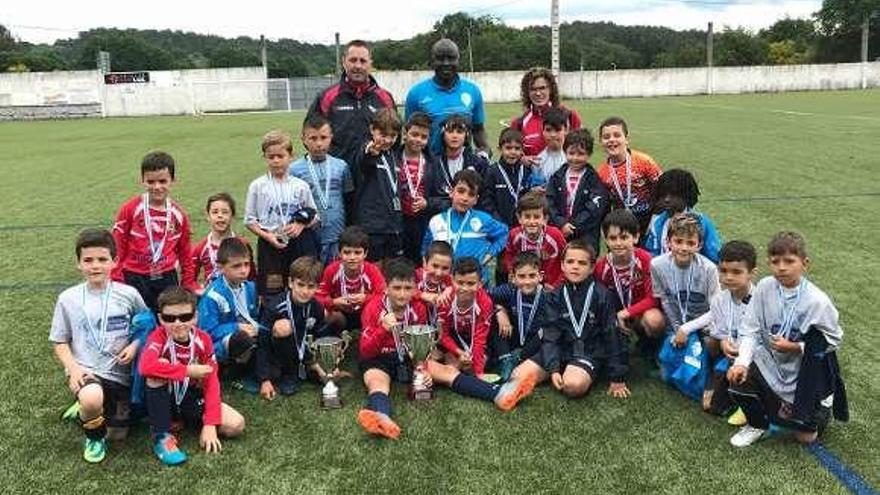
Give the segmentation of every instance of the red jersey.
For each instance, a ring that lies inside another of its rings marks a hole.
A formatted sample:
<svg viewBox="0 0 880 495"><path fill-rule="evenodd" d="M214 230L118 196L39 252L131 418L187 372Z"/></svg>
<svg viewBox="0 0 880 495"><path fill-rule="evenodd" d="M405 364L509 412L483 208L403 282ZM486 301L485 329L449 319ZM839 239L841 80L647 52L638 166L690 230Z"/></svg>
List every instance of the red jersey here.
<svg viewBox="0 0 880 495"><path fill-rule="evenodd" d="M490 320L494 312L494 305L486 290L481 288L477 293L474 303L471 307L462 310L457 308L457 298L453 298L452 302L437 309L441 326L440 347L449 352L453 352L457 349L469 352L472 359L472 367L475 375L481 375L484 371L486 356L486 347L490 326Z"/></svg>
<svg viewBox="0 0 880 495"><path fill-rule="evenodd" d="M641 317L647 310L658 307L659 305L653 294L651 274L651 254L641 248L635 248L634 255L634 263L621 267L613 267L607 255L599 258L594 268L593 276L616 294L623 307L628 310L632 318Z"/></svg>
<svg viewBox="0 0 880 495"><path fill-rule="evenodd" d="M193 264L192 280L183 280L182 286L187 287L199 287L203 289L208 285L213 277L219 273L219 266L216 262L216 254L219 248L219 244L210 242L211 238L210 234L191 247L190 254ZM253 253L248 239L242 236L234 236L246 245L251 253L251 259L253 259ZM256 280L256 270L252 261L248 280ZM199 271L205 270L201 285L198 280Z"/></svg>
<svg viewBox="0 0 880 495"><path fill-rule="evenodd" d="M348 295L353 295L363 293L369 296L384 295L385 289L385 280L378 267L372 263L365 261L359 274L352 278L345 276L341 260L335 260L324 270L315 298L327 311L333 310L333 299Z"/></svg>
<svg viewBox="0 0 880 495"><path fill-rule="evenodd" d="M561 231L556 226L548 225L540 236L534 241L530 239L523 230L522 226L517 226L510 230L503 257L503 263L507 273L512 274L514 261L519 253L528 251L535 252L542 261L541 267L544 283L555 287L563 283L563 276L561 268L562 253L567 243Z"/></svg>
<svg viewBox="0 0 880 495"><path fill-rule="evenodd" d="M625 198L629 195L631 204L629 209L637 216L642 217L650 215L651 210L650 197L662 171L654 159L647 154L630 149L630 175L628 183L626 162L611 166L606 158L599 166L597 173L601 181L610 192L612 209L623 208Z"/></svg>
<svg viewBox="0 0 880 495"><path fill-rule="evenodd" d="M387 330L381 323L381 319L387 312L390 303L386 303L386 297L372 297L365 307L361 315L362 329L359 340L359 355L361 360L374 359L384 354L397 354L398 348L393 333ZM402 320L397 320L406 325L412 325L427 324L427 309L423 302L414 297L407 306Z"/></svg>
<svg viewBox="0 0 880 495"><path fill-rule="evenodd" d="M425 209L418 213L413 211L413 195L423 198L427 198L425 191L425 179L427 163L424 154L420 154L419 158L408 158L404 155L399 173L398 184L400 184L399 192L402 213L407 216L412 217L420 214L424 214Z"/></svg>
<svg viewBox="0 0 880 495"><path fill-rule="evenodd" d="M550 106L548 105L543 107L539 107L531 106L522 116L515 118L511 121L511 128L521 131L523 135L523 151L526 156L535 156L541 153L546 146L543 134L543 114ZM559 108L569 112L569 130L577 129L581 127L581 120L579 114L573 109L568 109L560 105Z"/></svg>
<svg viewBox="0 0 880 495"><path fill-rule="evenodd" d="M166 211L149 207L150 232L147 231L144 207L147 203L144 196L137 196L124 203L118 212L112 232L116 245L119 262L112 272L113 280L124 281L123 272L126 271L142 275L148 275L152 272L164 273L180 267L181 280L188 282L183 284L187 289L194 289L194 266L190 255L191 229L188 217L184 211L176 202L168 200ZM155 258L152 249L157 251Z"/></svg>
<svg viewBox="0 0 880 495"><path fill-rule="evenodd" d="M144 377L183 383L186 378L188 364L206 364L213 368L211 373L199 380L191 379L188 386L198 386L202 388L204 401L203 425L221 425L221 392L218 374L218 367L211 338L207 333L197 328L192 332L190 343L182 344L171 339L166 329L160 326L151 332L141 353L139 363L139 370Z"/></svg>

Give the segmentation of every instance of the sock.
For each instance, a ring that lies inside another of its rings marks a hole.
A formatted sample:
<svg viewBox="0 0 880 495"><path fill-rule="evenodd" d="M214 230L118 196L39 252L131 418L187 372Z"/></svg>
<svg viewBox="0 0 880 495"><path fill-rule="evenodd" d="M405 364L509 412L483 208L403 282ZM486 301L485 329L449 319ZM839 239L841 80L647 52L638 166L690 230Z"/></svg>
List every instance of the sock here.
<svg viewBox="0 0 880 495"><path fill-rule="evenodd" d="M750 426L765 430L769 428L770 424L768 416L762 403L756 395L749 393L743 393L734 389L730 389L730 398L740 407L744 413Z"/></svg>
<svg viewBox="0 0 880 495"><path fill-rule="evenodd" d="M107 430L105 419L103 415L100 415L87 421L84 420L80 417L81 424L86 437L92 440L98 440L102 439L106 436Z"/></svg>
<svg viewBox="0 0 880 495"><path fill-rule="evenodd" d="M384 414L390 418L392 415L392 407L390 399L388 395L382 392L372 392L367 399L367 408L376 412Z"/></svg>
<svg viewBox="0 0 880 495"><path fill-rule="evenodd" d="M160 387L146 387L145 396L149 422L151 427L151 433L155 441L160 435L170 432L171 423L171 412L172 398L166 386Z"/></svg>
<svg viewBox="0 0 880 495"><path fill-rule="evenodd" d="M295 343L292 335L287 337L281 338L272 337L272 348L274 356L277 358L282 370L288 370L292 369L296 371L296 363L298 363L295 348L294 350Z"/></svg>
<svg viewBox="0 0 880 495"><path fill-rule="evenodd" d="M458 373L451 386L452 390L459 394L476 398L489 402L493 402L500 389L500 386L488 383L476 377L462 373Z"/></svg>

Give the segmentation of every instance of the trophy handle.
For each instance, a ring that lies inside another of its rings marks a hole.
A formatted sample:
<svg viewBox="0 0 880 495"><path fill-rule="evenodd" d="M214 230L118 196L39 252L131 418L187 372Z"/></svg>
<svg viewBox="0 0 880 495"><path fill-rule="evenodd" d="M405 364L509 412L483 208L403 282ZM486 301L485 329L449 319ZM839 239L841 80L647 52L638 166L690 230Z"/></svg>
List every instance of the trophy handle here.
<svg viewBox="0 0 880 495"><path fill-rule="evenodd" d="M348 348L352 339L350 332L346 331L341 332L342 346L340 353L342 355L344 355Z"/></svg>
<svg viewBox="0 0 880 495"><path fill-rule="evenodd" d="M314 356L316 349L316 348L314 344L314 335L312 334L307 333L305 336L305 341L307 346Z"/></svg>

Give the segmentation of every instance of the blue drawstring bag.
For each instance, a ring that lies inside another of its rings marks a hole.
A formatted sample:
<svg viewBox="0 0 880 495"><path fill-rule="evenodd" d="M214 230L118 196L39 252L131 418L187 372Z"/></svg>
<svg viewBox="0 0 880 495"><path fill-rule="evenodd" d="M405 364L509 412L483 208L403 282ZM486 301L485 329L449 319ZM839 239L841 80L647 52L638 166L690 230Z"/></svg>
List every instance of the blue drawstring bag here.
<svg viewBox="0 0 880 495"><path fill-rule="evenodd" d="M131 340L139 342L139 352L132 365L132 379L130 400L131 404L131 418L142 417L145 413L144 395L145 393L145 378L140 374L139 367L139 360L148 335L158 326L158 322L152 311L148 309L144 309L133 316L130 328Z"/></svg>
<svg viewBox="0 0 880 495"><path fill-rule="evenodd" d="M710 372L710 366L708 352L703 346L698 332L692 332L688 337L685 346L678 348L672 345L674 333L668 334L664 341L658 358L660 362L661 373L664 381L677 389L691 399L700 401Z"/></svg>

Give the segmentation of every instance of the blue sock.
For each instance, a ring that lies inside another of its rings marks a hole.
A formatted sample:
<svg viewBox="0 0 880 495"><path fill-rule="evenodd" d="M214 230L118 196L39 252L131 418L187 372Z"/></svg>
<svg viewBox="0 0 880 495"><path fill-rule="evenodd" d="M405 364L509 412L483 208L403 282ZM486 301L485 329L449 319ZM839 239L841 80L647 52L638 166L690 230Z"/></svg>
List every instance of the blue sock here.
<svg viewBox="0 0 880 495"><path fill-rule="evenodd" d="M500 389L500 386L488 383L474 376L462 373L460 373L453 381L451 386L452 390L459 394L481 399L488 402L493 402Z"/></svg>
<svg viewBox="0 0 880 495"><path fill-rule="evenodd" d="M390 418L392 414L392 407L390 399L388 395L382 392L372 392L367 399L367 409L384 414Z"/></svg>

